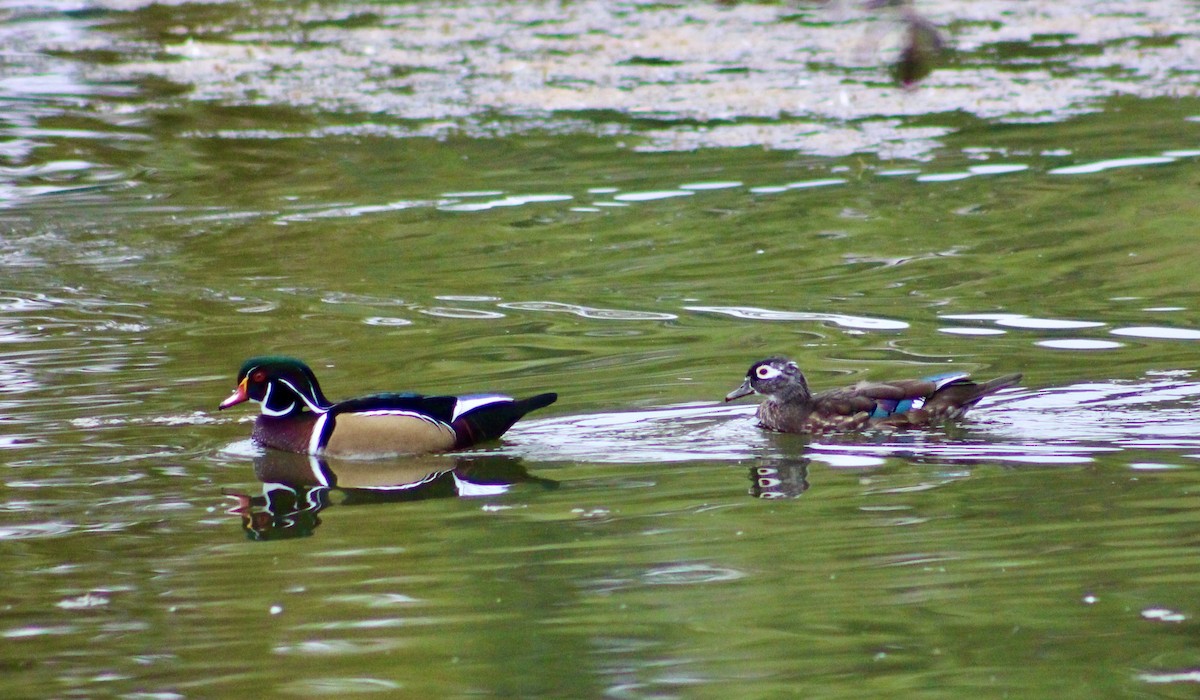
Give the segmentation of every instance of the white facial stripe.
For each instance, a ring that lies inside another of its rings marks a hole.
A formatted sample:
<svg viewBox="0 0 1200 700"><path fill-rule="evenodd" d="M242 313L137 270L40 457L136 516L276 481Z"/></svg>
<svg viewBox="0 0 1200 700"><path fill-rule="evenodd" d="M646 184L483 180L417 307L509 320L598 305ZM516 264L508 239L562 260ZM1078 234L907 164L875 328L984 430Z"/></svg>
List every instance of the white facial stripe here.
<svg viewBox="0 0 1200 700"><path fill-rule="evenodd" d="M782 372L775 368L769 365L761 365L756 369L755 374L756 378L763 380L769 380L781 376Z"/></svg>
<svg viewBox="0 0 1200 700"><path fill-rule="evenodd" d="M319 413L326 412L327 408L315 404L305 392L301 391L294 385L285 379L280 378L279 381L288 387L297 395L298 395L308 408L313 411Z"/></svg>

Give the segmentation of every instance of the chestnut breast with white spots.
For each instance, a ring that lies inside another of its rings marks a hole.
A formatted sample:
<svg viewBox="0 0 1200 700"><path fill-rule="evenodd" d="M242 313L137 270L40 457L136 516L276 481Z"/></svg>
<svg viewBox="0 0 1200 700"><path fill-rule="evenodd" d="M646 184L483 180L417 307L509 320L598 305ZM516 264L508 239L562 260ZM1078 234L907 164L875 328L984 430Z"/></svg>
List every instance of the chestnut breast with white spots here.
<svg viewBox="0 0 1200 700"><path fill-rule="evenodd" d="M254 441L265 446L289 452L307 453L314 426L318 419L317 415L308 412L304 412L294 416L278 417L262 414L257 417L251 436Z"/></svg>

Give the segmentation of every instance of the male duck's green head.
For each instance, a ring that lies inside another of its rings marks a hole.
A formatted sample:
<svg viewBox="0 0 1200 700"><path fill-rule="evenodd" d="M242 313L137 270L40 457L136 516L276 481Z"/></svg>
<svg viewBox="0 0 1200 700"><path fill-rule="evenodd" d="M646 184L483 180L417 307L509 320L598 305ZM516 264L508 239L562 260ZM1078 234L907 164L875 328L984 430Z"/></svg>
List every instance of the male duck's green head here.
<svg viewBox="0 0 1200 700"><path fill-rule="evenodd" d="M247 359L240 368L237 378L238 383L234 393L219 405L220 410L248 401L260 402L262 414L277 417L292 415L307 409L321 414L332 406L324 396L312 371L305 363L294 358L281 356L260 356Z"/></svg>

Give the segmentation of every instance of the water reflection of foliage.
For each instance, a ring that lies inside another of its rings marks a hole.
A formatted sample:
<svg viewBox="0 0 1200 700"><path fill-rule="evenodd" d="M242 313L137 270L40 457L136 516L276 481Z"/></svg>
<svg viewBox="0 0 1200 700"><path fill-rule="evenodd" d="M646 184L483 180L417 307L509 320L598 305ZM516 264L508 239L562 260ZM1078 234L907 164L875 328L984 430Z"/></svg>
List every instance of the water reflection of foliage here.
<svg viewBox="0 0 1200 700"><path fill-rule="evenodd" d="M558 482L530 475L518 459L500 456L480 457L448 457L440 455L396 460L362 462L337 461L270 450L255 459L255 474L263 484L262 495L227 492L237 503L228 513L241 515L243 529L249 539L265 541L312 536L321 523L320 512L332 505L346 506L406 502L437 498L494 496L506 493L516 483L534 483L548 489L557 487Z"/></svg>

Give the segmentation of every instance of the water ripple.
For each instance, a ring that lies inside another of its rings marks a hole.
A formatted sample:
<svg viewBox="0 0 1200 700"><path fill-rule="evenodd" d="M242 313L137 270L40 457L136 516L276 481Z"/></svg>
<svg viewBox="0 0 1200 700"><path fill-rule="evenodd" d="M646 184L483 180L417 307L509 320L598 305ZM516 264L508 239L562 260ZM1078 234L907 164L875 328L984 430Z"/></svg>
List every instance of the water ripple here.
<svg viewBox="0 0 1200 700"><path fill-rule="evenodd" d="M1000 329L965 327L942 327L937 330L943 333L955 335L974 336L982 336L1003 335L1007 332Z"/></svg>
<svg viewBox="0 0 1200 700"><path fill-rule="evenodd" d="M1026 329L1057 330L1077 329L1101 327L1106 324L1100 322L1059 319L1037 318L1020 316L995 320L997 325Z"/></svg>
<svg viewBox="0 0 1200 700"><path fill-rule="evenodd" d="M292 644L284 644L276 646L272 651L277 654L288 655L322 656L331 655L342 656L351 654L378 653L387 653L403 645L400 640L308 640Z"/></svg>
<svg viewBox="0 0 1200 700"><path fill-rule="evenodd" d="M278 217L276 221L285 222L304 222L330 218L353 218L365 215L400 211L414 208L438 206L439 202L431 200L402 200L383 204L361 205L347 205L297 212Z"/></svg>
<svg viewBox="0 0 1200 700"><path fill-rule="evenodd" d="M1109 381L1048 388L1035 391L1015 390L1005 393L997 410L984 412L996 434L1019 437L1025 445L1038 445L1044 451L1084 442L1110 448L1179 449L1198 449L1200 443L1193 426L1200 424L1200 384L1168 378L1157 381L1152 379L1130 383Z"/></svg>
<svg viewBox="0 0 1200 700"><path fill-rule="evenodd" d="M557 313L568 313L589 319L638 321L645 320L658 320L663 321L676 319L678 315L667 313L597 308L551 301L531 301L527 302L511 302L498 304L502 308L529 311L539 311Z"/></svg>
<svg viewBox="0 0 1200 700"><path fill-rule="evenodd" d="M442 197L449 199L476 198L489 197L498 197L505 193L500 190L485 190L481 191L468 191L444 193Z"/></svg>
<svg viewBox="0 0 1200 700"><path fill-rule="evenodd" d="M1029 165L1019 164L998 164L977 165L969 167L968 171L973 174L980 175L1005 174L1024 171L1029 169Z"/></svg>
<svg viewBox="0 0 1200 700"><path fill-rule="evenodd" d="M695 194L695 191L679 189L680 190L665 190L655 191L633 192L614 195L613 199L618 202L644 202L679 197L691 196Z"/></svg>
<svg viewBox="0 0 1200 700"><path fill-rule="evenodd" d="M707 190L715 190L741 187L743 183L739 181L716 181L712 182L702 182L682 184L678 187L683 190L694 190L698 191Z"/></svg>
<svg viewBox="0 0 1200 700"><path fill-rule="evenodd" d="M481 295L439 295L434 298L442 301L459 302L493 302L500 301L500 297Z"/></svg>
<svg viewBox="0 0 1200 700"><path fill-rule="evenodd" d="M1159 339L1190 340L1200 339L1200 330L1163 327L1127 327L1114 329L1110 331L1112 335Z"/></svg>
<svg viewBox="0 0 1200 700"><path fill-rule="evenodd" d="M868 330L901 330L909 327L909 323L893 320L838 314L771 310L753 307L725 306L688 306L684 309L691 311L722 314L744 319L774 321L807 321L830 322L843 327Z"/></svg>
<svg viewBox="0 0 1200 700"><path fill-rule="evenodd" d="M14 524L0 527L0 541L14 539L29 539L61 536L74 530L76 526L70 523L58 522L45 522L40 523Z"/></svg>
<svg viewBox="0 0 1200 700"><path fill-rule="evenodd" d="M706 564L696 563L692 564L681 564L651 569L645 572L642 577L645 583L651 585L689 585L730 581L744 578L746 574L734 569L714 566Z"/></svg>
<svg viewBox="0 0 1200 700"><path fill-rule="evenodd" d="M1104 322L1030 317L1023 314L1011 313L967 313L965 314L947 314L939 315L939 319L963 321L989 321L1003 327L1040 330L1065 330L1102 327L1106 325Z"/></svg>
<svg viewBox="0 0 1200 700"><path fill-rule="evenodd" d="M407 319L396 317L369 317L362 320L366 325L397 327L411 325L412 321Z"/></svg>
<svg viewBox="0 0 1200 700"><path fill-rule="evenodd" d="M331 292L321 296L321 302L328 304L340 304L377 305L405 305L405 301L401 299L374 296L361 294L340 292Z"/></svg>
<svg viewBox="0 0 1200 700"><path fill-rule="evenodd" d="M1116 168L1155 165L1175 162L1175 158L1167 156L1152 156L1148 157L1133 157L1105 160L1072 166L1058 168L1047 171L1050 175L1066 175L1089 174Z"/></svg>
<svg viewBox="0 0 1200 700"><path fill-rule="evenodd" d="M827 178L821 179L793 182L782 185L770 186L759 186L750 188L750 192L757 194L771 194L784 192L797 189L807 189L845 184L847 180L840 178Z"/></svg>
<svg viewBox="0 0 1200 700"><path fill-rule="evenodd" d="M1042 347L1047 347L1056 349L1077 350L1102 350L1119 348L1125 346L1122 343L1111 341L1088 339L1052 339L1048 340L1037 341L1035 344Z"/></svg>
<svg viewBox="0 0 1200 700"><path fill-rule="evenodd" d="M505 314L491 311L450 307L430 307L418 309L419 313L435 317L461 319L497 319L504 318Z"/></svg>
<svg viewBox="0 0 1200 700"><path fill-rule="evenodd" d="M1196 683L1200 684L1200 669L1175 672L1150 672L1139 674L1138 679L1147 683L1158 684L1181 683Z"/></svg>
<svg viewBox="0 0 1200 700"><path fill-rule="evenodd" d="M974 175L969 172L948 172L946 173L932 173L919 175L915 180L919 182L951 182L969 178Z"/></svg>
<svg viewBox="0 0 1200 700"><path fill-rule="evenodd" d="M1142 611L1141 615L1144 619L1151 620L1175 623L1186 621L1187 616L1169 609L1163 608L1149 608Z"/></svg>
<svg viewBox="0 0 1200 700"><path fill-rule="evenodd" d="M574 199L571 195L559 194L531 194L527 195L513 195L495 199L477 202L442 203L437 206L440 211L461 212L471 212L484 211L497 208L521 206L526 204L535 203L566 201Z"/></svg>
<svg viewBox="0 0 1200 700"><path fill-rule="evenodd" d="M622 572L592 580L587 584L593 591L601 593L611 593L640 586L679 585L692 585L727 582L745 578L746 574L739 570L702 563L681 563L652 568L642 572Z"/></svg>
<svg viewBox="0 0 1200 700"><path fill-rule="evenodd" d="M757 429L750 418L755 410L752 406L715 404L707 402L644 410L556 417L521 421L507 435L521 454L539 461L581 461L611 463L656 463L688 461L705 459L736 460L752 458L765 441L765 433ZM731 421L735 416L748 420Z"/></svg>
<svg viewBox="0 0 1200 700"><path fill-rule="evenodd" d="M846 444L815 442L809 445L811 452L806 455L817 461L823 461L833 466L862 468L882 464L884 457L908 458L918 454L923 458L969 463L982 462L1007 462L1049 465L1090 463L1096 453L1117 451L1117 448L1094 447L1074 445L1032 444L999 444L992 442L938 442L936 432L909 436L897 432L898 439L877 444L864 443ZM904 436L916 440L904 440Z"/></svg>
<svg viewBox="0 0 1200 700"><path fill-rule="evenodd" d="M283 686L284 691L290 694L302 695L343 696L350 694L369 693L393 693L404 686L396 682L377 678L363 677L315 677L298 680Z"/></svg>
<svg viewBox="0 0 1200 700"><path fill-rule="evenodd" d="M755 406L706 403L684 404L644 410L524 420L507 433L512 445L504 448L541 462L584 460L605 463L659 463L698 460L743 460L768 454L790 445L805 448L804 456L837 467L869 468L881 465L886 458L919 458L968 463L997 462L1050 465L1089 463L1099 454L1132 449L1169 450L1200 450L1194 426L1200 423L1200 384L1173 375L1136 382L1101 382L1040 389L1009 389L985 400L958 429L969 431L965 438L935 430L907 431L873 431L822 436L781 436L756 427Z"/></svg>

